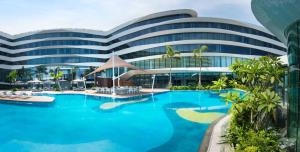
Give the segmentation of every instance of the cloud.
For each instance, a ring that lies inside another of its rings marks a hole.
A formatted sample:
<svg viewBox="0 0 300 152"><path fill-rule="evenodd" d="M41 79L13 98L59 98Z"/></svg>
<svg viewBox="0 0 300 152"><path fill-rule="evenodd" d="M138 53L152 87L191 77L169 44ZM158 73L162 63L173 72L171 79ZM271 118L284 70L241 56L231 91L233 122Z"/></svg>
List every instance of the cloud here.
<svg viewBox="0 0 300 152"><path fill-rule="evenodd" d="M162 11L177 9L193 9L197 11L200 16L204 16L228 18L259 24L254 17L251 11L251 7L250 6L251 0L150 0L77 0L42 0L0 0L0 31L14 34L28 31L55 28L84 28L100 30L108 30L113 28L134 18L141 17L145 15Z"/></svg>

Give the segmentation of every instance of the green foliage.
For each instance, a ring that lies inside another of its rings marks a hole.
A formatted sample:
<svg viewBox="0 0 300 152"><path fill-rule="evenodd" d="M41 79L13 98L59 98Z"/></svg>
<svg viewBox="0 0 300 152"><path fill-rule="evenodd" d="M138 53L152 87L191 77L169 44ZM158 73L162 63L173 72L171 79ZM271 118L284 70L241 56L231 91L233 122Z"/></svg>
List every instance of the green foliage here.
<svg viewBox="0 0 300 152"><path fill-rule="evenodd" d="M232 106L230 111L232 115L229 128L225 136L226 142L233 146L237 152L252 151L258 152L269 151L275 151L273 152L281 151L279 147L279 137L277 131L265 131L276 127L276 111L281 108L280 103L280 98L274 90L276 84L281 84L283 79L285 69L277 58L267 57L260 57L262 58L247 60L242 62L238 61L231 65L231 69L237 78L228 82L231 87L240 88L247 91L243 97L241 97L235 93L228 93L224 98L227 103L232 101ZM220 86L221 80L218 82L214 82L214 85Z"/></svg>
<svg viewBox="0 0 300 152"><path fill-rule="evenodd" d="M265 57L261 57L258 59L253 59L242 61L237 60L235 63L230 66L230 68L237 77L238 82L239 81L249 89L252 90L254 89L265 90L269 88L273 88L275 84L283 85L282 81L284 76L284 71L286 70L282 65L278 58L276 58L264 56Z"/></svg>
<svg viewBox="0 0 300 152"><path fill-rule="evenodd" d="M48 74L47 69L48 68L44 65L40 65L36 67L35 72L37 78L39 78L37 79L41 81L43 79L43 75L47 75Z"/></svg>
<svg viewBox="0 0 300 152"><path fill-rule="evenodd" d="M226 88L227 86L227 79L229 78L225 77L223 77L219 78L217 81L213 81L212 80L213 84L211 87L210 85L210 89L217 90L221 91L222 90Z"/></svg>
<svg viewBox="0 0 300 152"><path fill-rule="evenodd" d="M32 74L30 69L26 69L25 70L24 65L21 69L17 70L17 78L21 81L26 81L32 79Z"/></svg>
<svg viewBox="0 0 300 152"><path fill-rule="evenodd" d="M195 60L199 68L199 74L198 72L199 79L198 84L199 86L203 85L201 83L201 71L202 73L201 68L203 63L207 63L210 61L206 58L203 58L203 52L207 51L208 49L209 48L205 45L202 46L194 50L193 51L193 57Z"/></svg>
<svg viewBox="0 0 300 152"><path fill-rule="evenodd" d="M278 141L280 137L276 131L270 131L262 130L258 131L250 130L244 134L242 135L244 136L239 136L240 143L238 144L236 148L236 152L243 152L248 151L253 152L251 151L258 152L278 152L282 151L279 146L279 145Z"/></svg>
<svg viewBox="0 0 300 152"><path fill-rule="evenodd" d="M7 76L7 80L11 83L15 83L17 78L17 70L12 70Z"/></svg>
<svg viewBox="0 0 300 152"><path fill-rule="evenodd" d="M60 91L60 88L58 84L54 84L53 88L54 88L55 91Z"/></svg>
<svg viewBox="0 0 300 152"><path fill-rule="evenodd" d="M74 66L71 70L72 80L75 80L76 79L76 75L79 68L78 66Z"/></svg>
<svg viewBox="0 0 300 152"><path fill-rule="evenodd" d="M172 46L166 46L166 54L162 55L162 58L168 60L170 60L169 65L170 65L169 76L169 87L173 86L172 85L172 65L174 60L176 61L180 59L180 52L178 52L175 50L174 50Z"/></svg>
<svg viewBox="0 0 300 152"><path fill-rule="evenodd" d="M55 80L56 84L58 87L56 88L59 88L54 90L58 91L62 89L61 88L59 82L58 82L61 77L63 76L63 72L59 70L61 69L59 68L58 66L55 70L50 72L50 76Z"/></svg>
<svg viewBox="0 0 300 152"><path fill-rule="evenodd" d="M19 90L17 88L13 88L12 91L15 92Z"/></svg>

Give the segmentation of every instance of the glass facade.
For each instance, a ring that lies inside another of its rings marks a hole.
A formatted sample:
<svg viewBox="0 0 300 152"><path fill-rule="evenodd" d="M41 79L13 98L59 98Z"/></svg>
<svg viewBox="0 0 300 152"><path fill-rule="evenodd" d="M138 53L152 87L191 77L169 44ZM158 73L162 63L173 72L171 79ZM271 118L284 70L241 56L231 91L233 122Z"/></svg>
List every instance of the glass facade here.
<svg viewBox="0 0 300 152"><path fill-rule="evenodd" d="M297 139L297 141L296 145L297 151L300 151L300 139L299 141L300 133L300 119L299 121L300 115L300 21L298 21L290 26L286 31L286 35L288 39L288 49L289 71L289 85L288 90L289 94L288 101L289 99L288 110L288 133L289 137L292 137Z"/></svg>
<svg viewBox="0 0 300 152"><path fill-rule="evenodd" d="M231 57L221 56L206 56L208 57L203 57L206 62L202 63L201 67L227 67L229 66L237 60L243 61L241 60L246 60L246 58ZM151 59L138 61L132 62L130 63L132 64L143 69L152 69L169 68L170 66L170 61L166 59L158 58L156 59ZM175 68L195 67L197 67L200 65L199 64L193 57L189 56L187 57L182 57L178 60L176 60L173 62L172 63L172 67Z"/></svg>

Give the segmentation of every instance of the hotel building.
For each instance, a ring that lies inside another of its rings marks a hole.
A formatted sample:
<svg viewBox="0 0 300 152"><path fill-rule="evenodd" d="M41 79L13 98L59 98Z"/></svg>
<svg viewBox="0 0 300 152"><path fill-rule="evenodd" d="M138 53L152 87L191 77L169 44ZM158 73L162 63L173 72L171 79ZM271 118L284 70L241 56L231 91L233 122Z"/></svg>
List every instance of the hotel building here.
<svg viewBox="0 0 300 152"><path fill-rule="evenodd" d="M101 31L85 29L56 29L36 31L12 35L0 31L0 86L7 86L6 77L11 70L25 68L34 71L36 66L42 65L46 65L49 70L59 66L64 73L64 79L69 79L71 68L75 66L79 67L77 75L82 76L85 70L92 66L97 67L103 64L111 57L113 52L120 57L130 63L142 69L156 71L156 87L165 87L168 82L168 76L170 61L161 58L165 51L165 45L171 45L176 50L181 53L181 59L173 63L173 85L188 85L197 84L197 76L198 68L193 57L192 51L202 45L208 45L208 50L203 54L209 62L202 64L203 82L207 82L217 77L221 74L226 74L230 73L228 66L238 59L243 60L267 55L276 56L286 55L287 50L284 44L265 28L247 23L228 19L205 17L198 17L196 12L192 10L183 9L157 13L134 19L108 31ZM133 75L129 78L137 85L142 85L148 88L151 84L151 74L146 75ZM110 69L98 75L104 77L109 77L112 75ZM128 71L128 69L121 69L122 73ZM45 80L50 77L45 76Z"/></svg>

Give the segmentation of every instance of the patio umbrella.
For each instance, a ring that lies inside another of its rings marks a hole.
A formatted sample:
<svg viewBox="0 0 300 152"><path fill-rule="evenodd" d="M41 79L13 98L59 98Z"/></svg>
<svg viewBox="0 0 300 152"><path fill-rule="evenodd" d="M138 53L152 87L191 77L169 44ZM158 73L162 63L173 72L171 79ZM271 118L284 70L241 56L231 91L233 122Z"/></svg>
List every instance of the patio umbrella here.
<svg viewBox="0 0 300 152"><path fill-rule="evenodd" d="M116 78L114 74L115 73L114 70L115 67L125 67L133 69L139 69L139 68L123 60L118 56L113 53L111 58L104 64L98 68L94 71L85 76L85 77L95 73L100 72L104 70L112 68L113 78L112 77L113 83L113 93L111 94L115 95L115 78Z"/></svg>
<svg viewBox="0 0 300 152"><path fill-rule="evenodd" d="M118 56L117 55L113 55L107 62L98 68L94 71L86 75L85 77L95 73L100 72L104 70L116 67L125 67L133 69L139 69L139 68L123 60Z"/></svg>

